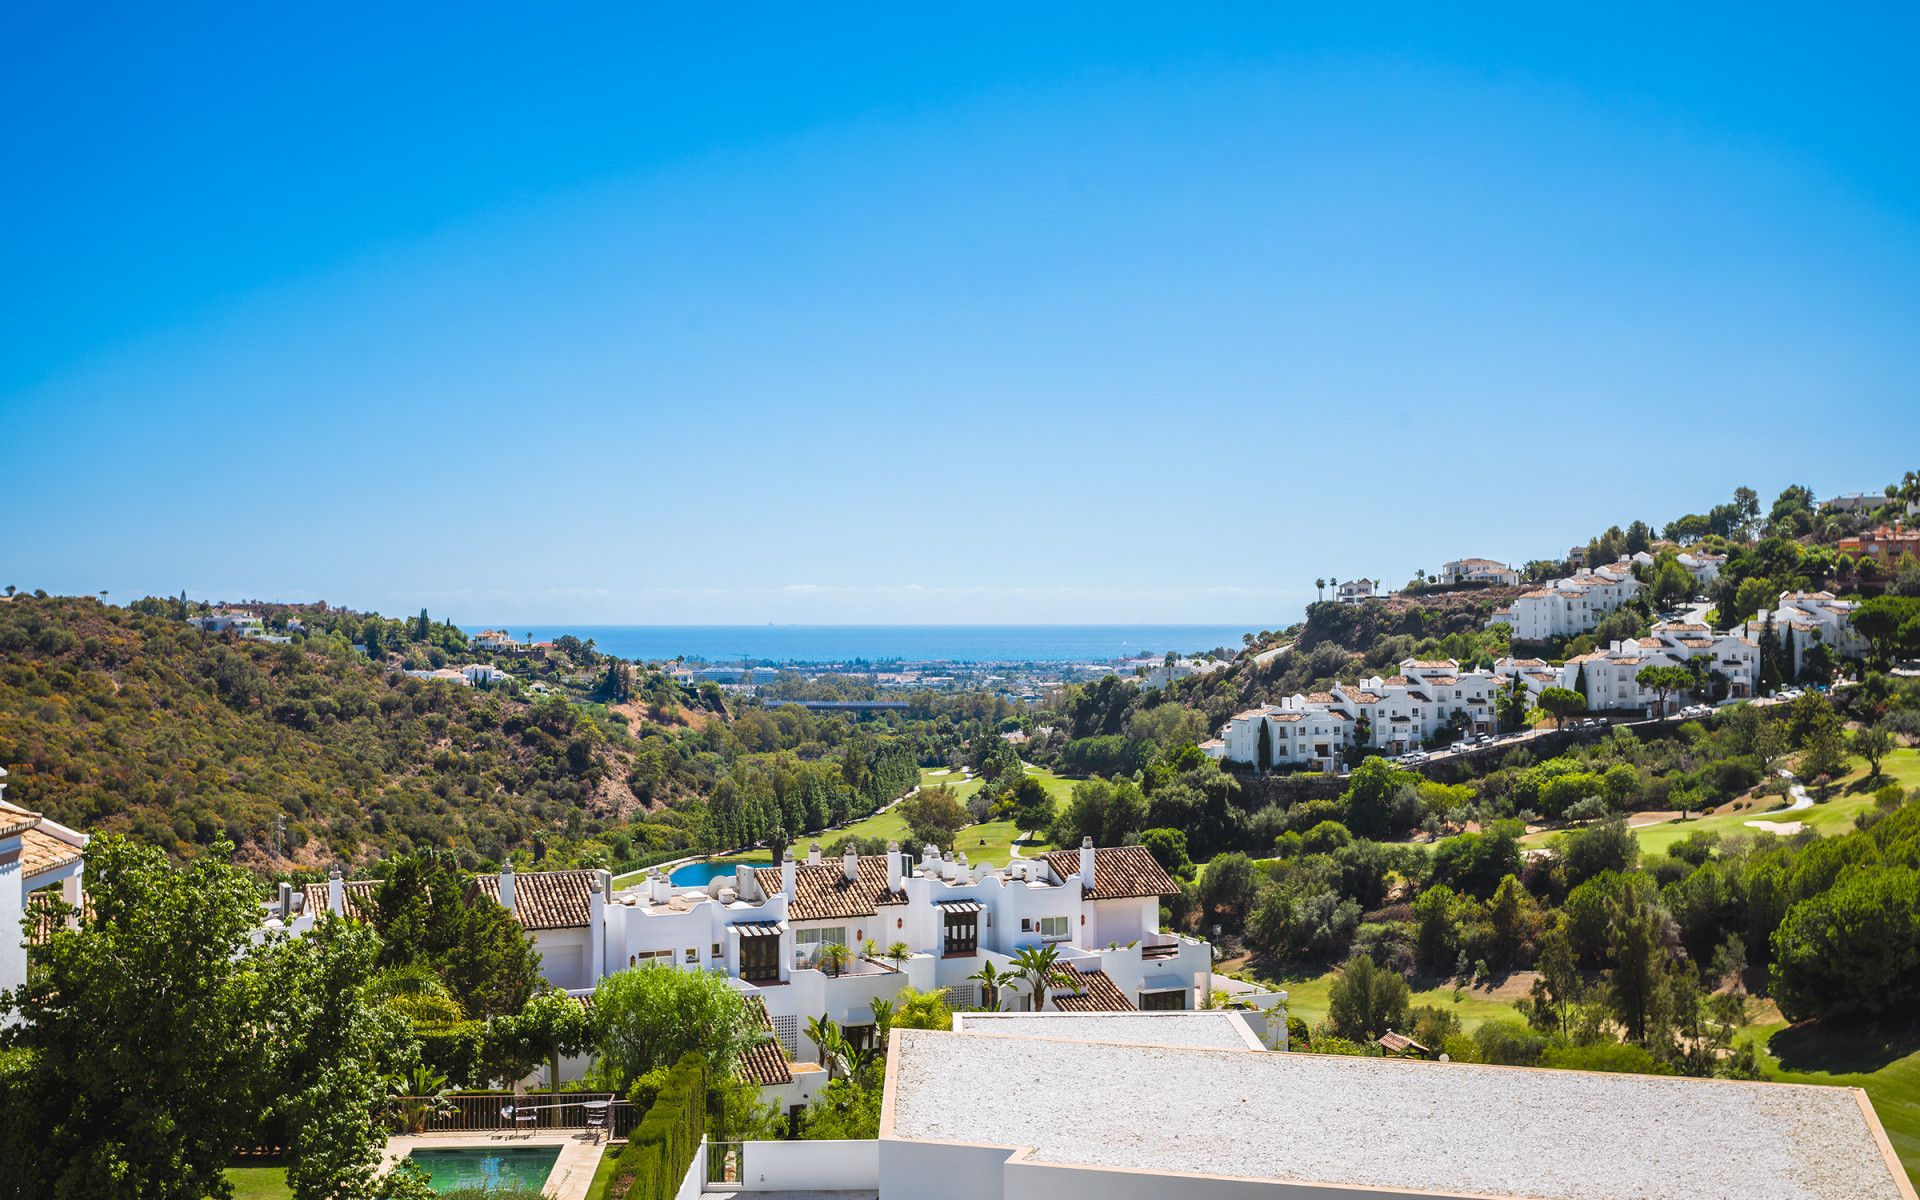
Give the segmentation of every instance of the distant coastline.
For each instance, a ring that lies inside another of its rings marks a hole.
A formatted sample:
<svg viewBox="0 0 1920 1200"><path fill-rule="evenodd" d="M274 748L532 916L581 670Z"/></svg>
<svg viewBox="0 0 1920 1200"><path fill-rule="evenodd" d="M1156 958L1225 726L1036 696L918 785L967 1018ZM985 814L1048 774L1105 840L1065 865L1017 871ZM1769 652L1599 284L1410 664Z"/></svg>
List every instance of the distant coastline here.
<svg viewBox="0 0 1920 1200"><path fill-rule="evenodd" d="M627 659L664 660L682 657L714 663L737 663L746 657L760 663L816 664L853 662L1048 663L1098 662L1166 652L1199 653L1221 647L1238 650L1244 633L1261 627L1256 625L739 625L463 625L469 633L502 628L515 637L544 642L566 634L593 640L598 650Z"/></svg>

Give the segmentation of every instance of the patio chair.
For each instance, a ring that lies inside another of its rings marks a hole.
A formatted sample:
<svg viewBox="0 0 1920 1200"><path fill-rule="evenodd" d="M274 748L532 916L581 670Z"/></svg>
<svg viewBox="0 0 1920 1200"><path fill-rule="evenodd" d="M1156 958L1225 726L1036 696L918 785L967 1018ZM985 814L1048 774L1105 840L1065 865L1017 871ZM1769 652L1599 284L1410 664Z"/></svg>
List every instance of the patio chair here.
<svg viewBox="0 0 1920 1200"><path fill-rule="evenodd" d="M585 1127L596 1136L607 1131L610 1108L610 1104L606 1102L590 1102L584 1106L586 1111Z"/></svg>

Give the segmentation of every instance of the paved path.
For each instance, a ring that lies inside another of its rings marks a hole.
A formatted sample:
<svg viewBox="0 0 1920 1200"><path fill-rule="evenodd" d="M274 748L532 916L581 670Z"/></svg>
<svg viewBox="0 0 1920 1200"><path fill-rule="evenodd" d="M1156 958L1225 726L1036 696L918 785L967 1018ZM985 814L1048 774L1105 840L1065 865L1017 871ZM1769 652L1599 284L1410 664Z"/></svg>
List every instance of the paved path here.
<svg viewBox="0 0 1920 1200"><path fill-rule="evenodd" d="M1809 809L1814 802L1803 785L1788 770L1780 769L1777 774L1790 781L1790 794L1792 802L1788 806L1768 813L1769 817ZM1745 826L1757 828L1783 836L1790 836L1801 831L1803 823L1799 821L1778 821L1767 819L1758 819L1742 822Z"/></svg>

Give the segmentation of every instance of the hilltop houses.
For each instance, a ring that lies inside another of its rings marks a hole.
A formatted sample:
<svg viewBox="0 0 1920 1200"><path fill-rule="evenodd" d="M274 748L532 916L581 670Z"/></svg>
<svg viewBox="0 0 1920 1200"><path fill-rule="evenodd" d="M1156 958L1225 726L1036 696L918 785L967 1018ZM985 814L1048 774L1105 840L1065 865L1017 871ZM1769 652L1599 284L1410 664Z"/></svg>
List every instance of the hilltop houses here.
<svg viewBox="0 0 1920 1200"><path fill-rule="evenodd" d="M744 865L699 887L676 886L662 872L617 893L607 871L502 872L477 878L478 889L512 910L539 950L545 979L580 996L609 974L644 963L721 973L762 1006L780 1046L798 1063L818 1061L818 1049L805 1036L806 1019L826 1014L856 1038L872 1031L872 1001L891 998L904 987L943 991L958 1008L983 1003L978 975L985 964L1010 972L1014 953L1027 946L1052 946L1058 957L1056 976L1041 1002L1044 1011L1130 1011L1201 1008L1211 980L1212 952L1207 943L1160 930L1160 903L1179 887L1142 846L1097 848L1087 844L996 868L926 846L917 860L893 845L884 855L823 858L816 843L803 860L762 867ZM282 888L268 926L305 932L323 912L364 917L378 882L344 880L336 874L324 884ZM1009 987L994 999L1016 1009L1032 1004L1030 991Z"/></svg>
<svg viewBox="0 0 1920 1200"><path fill-rule="evenodd" d="M1657 623L1647 637L1614 641L1608 647L1569 659L1561 668L1562 686L1583 692L1592 710L1645 710L1651 715L1666 715L1654 710L1661 700L1659 693L1638 683L1638 673L1648 666L1679 666L1697 670L1717 694L1738 699L1757 695L1760 666L1758 642L1739 634L1715 634L1704 623ZM1686 703L1684 695L1665 696L1668 711Z"/></svg>
<svg viewBox="0 0 1920 1200"><path fill-rule="evenodd" d="M1518 586L1521 577L1519 571L1504 563L1484 558L1466 558L1445 563L1436 577L1438 584L1445 585L1478 584L1492 586Z"/></svg>
<svg viewBox="0 0 1920 1200"><path fill-rule="evenodd" d="M1443 731L1455 727L1471 733L1492 733L1496 720L1493 701L1501 680L1487 671L1462 671L1457 661L1405 659L1400 664L1401 673L1390 677L1373 677L1354 684L1337 683L1327 692L1289 695L1279 703L1238 712L1229 721L1216 755L1228 761L1259 766L1299 765L1327 771L1336 770L1348 747L1358 746L1389 754L1399 754L1432 741ZM1267 744L1266 761L1261 761L1262 729Z"/></svg>
<svg viewBox="0 0 1920 1200"><path fill-rule="evenodd" d="M254 611L243 609L216 609L204 615L187 618L186 624L210 633L222 633L230 630L244 638L265 638L266 631L263 619Z"/></svg>
<svg viewBox="0 0 1920 1200"><path fill-rule="evenodd" d="M514 640L508 631L501 630L486 630L474 636L470 644L476 650L507 652L516 652L525 648Z"/></svg>
<svg viewBox="0 0 1920 1200"><path fill-rule="evenodd" d="M1377 594L1372 580L1361 578L1336 583L1336 601L1345 604L1356 604L1368 599L1374 598Z"/></svg>
<svg viewBox="0 0 1920 1200"><path fill-rule="evenodd" d="M1920 558L1920 529L1905 528L1898 524L1891 527L1883 525L1872 530L1840 539L1836 546L1838 552L1859 559L1871 559L1883 567L1892 566L1909 554Z"/></svg>
<svg viewBox="0 0 1920 1200"><path fill-rule="evenodd" d="M1770 623L1774 636L1791 649L1793 676L1799 676L1807 652L1816 645L1827 645L1836 658L1860 657L1868 651L1869 643L1852 626L1852 615L1858 606L1855 602L1843 600L1826 591L1812 592L1781 592L1775 609L1762 611L1748 621L1743 630L1749 640L1763 637Z"/></svg>
<svg viewBox="0 0 1920 1200"><path fill-rule="evenodd" d="M1593 629L1601 618L1636 597L1642 588L1628 561L1592 569L1581 568L1571 575L1521 594L1510 608L1494 614L1492 621L1510 623L1515 641L1542 642L1573 636Z"/></svg>

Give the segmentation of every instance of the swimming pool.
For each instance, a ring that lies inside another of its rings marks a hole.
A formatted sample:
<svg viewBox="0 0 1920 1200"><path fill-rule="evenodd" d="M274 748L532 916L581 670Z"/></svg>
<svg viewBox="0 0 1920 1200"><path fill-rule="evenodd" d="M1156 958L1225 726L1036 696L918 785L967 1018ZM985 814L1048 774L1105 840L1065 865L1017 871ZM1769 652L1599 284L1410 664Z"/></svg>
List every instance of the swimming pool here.
<svg viewBox="0 0 1920 1200"><path fill-rule="evenodd" d="M408 1158L428 1173L430 1185L437 1194L464 1188L524 1188L538 1190L544 1186L560 1154L560 1147L425 1149L413 1151Z"/></svg>
<svg viewBox="0 0 1920 1200"><path fill-rule="evenodd" d="M712 880L721 876L733 874L742 865L769 866L769 862L738 863L707 860L682 865L670 872L669 879L674 886L691 887L703 887Z"/></svg>

